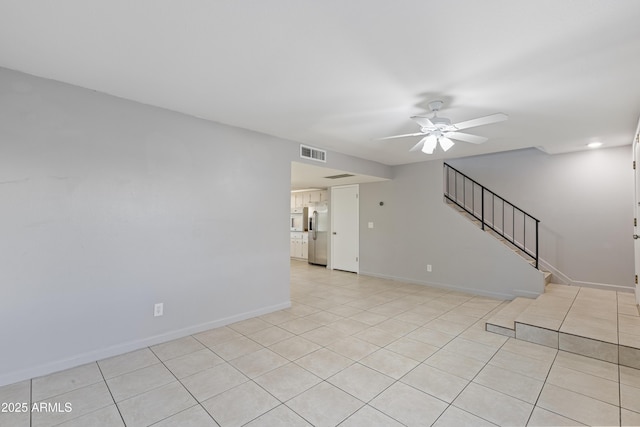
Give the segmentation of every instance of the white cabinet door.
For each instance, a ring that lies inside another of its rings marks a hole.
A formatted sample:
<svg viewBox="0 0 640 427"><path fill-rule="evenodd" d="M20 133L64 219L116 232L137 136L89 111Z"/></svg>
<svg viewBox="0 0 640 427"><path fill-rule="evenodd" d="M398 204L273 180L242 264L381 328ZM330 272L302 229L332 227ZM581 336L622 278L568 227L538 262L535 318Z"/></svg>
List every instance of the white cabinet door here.
<svg viewBox="0 0 640 427"><path fill-rule="evenodd" d="M305 206L306 205L305 201L304 196L305 193L295 193L296 195L296 208L301 208Z"/></svg>
<svg viewBox="0 0 640 427"><path fill-rule="evenodd" d="M295 258L306 258L309 256L305 254L305 249L307 245L305 240L303 244L303 233L299 232L294 232L296 233L291 233L290 244L290 257Z"/></svg>
<svg viewBox="0 0 640 427"><path fill-rule="evenodd" d="M309 203L313 203L320 202L321 200L321 198L320 191L312 191L308 193L308 197Z"/></svg>
<svg viewBox="0 0 640 427"><path fill-rule="evenodd" d="M301 239L302 245L302 249L301 258L306 259L308 259L308 234L304 234L302 240Z"/></svg>

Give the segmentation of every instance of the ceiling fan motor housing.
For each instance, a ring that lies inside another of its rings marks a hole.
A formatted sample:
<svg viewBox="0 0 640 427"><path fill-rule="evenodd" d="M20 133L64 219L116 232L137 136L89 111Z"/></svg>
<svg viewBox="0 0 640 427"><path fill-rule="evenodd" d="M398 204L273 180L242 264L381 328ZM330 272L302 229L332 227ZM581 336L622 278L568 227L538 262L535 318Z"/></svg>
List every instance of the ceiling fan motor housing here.
<svg viewBox="0 0 640 427"><path fill-rule="evenodd" d="M437 101L433 101L428 104L429 107L432 112L436 112L440 110L443 104L443 101L439 100L435 100Z"/></svg>
<svg viewBox="0 0 640 427"><path fill-rule="evenodd" d="M447 127L451 125L451 120L447 118L441 117L434 117L429 120L437 127L437 128L442 129Z"/></svg>

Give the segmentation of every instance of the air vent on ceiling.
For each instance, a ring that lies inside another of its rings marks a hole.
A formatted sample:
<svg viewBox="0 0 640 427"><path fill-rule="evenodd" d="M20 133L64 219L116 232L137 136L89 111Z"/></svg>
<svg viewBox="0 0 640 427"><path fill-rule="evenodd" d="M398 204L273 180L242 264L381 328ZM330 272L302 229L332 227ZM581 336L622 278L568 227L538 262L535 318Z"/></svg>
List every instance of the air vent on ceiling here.
<svg viewBox="0 0 640 427"><path fill-rule="evenodd" d="M351 177L356 176L352 174L344 173L346 174L340 174L331 176L327 176L323 178L330 179L337 179Z"/></svg>
<svg viewBox="0 0 640 427"><path fill-rule="evenodd" d="M326 151L318 149L303 145L300 145L300 157L306 159L318 161L326 163Z"/></svg>

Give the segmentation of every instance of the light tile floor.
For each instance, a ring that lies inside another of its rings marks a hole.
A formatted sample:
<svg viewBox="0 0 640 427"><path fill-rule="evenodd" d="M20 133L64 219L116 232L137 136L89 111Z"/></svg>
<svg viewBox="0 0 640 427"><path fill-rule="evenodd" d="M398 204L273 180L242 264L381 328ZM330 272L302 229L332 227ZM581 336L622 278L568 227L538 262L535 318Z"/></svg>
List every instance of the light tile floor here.
<svg viewBox="0 0 640 427"><path fill-rule="evenodd" d="M504 305L502 301L434 288L328 270L292 260L291 279L291 308L87 365L0 388L1 409L11 410L10 403L72 404L72 412L0 412L0 426L194 426L411 426L640 425L640 370L625 367L486 332L483 320Z"/></svg>

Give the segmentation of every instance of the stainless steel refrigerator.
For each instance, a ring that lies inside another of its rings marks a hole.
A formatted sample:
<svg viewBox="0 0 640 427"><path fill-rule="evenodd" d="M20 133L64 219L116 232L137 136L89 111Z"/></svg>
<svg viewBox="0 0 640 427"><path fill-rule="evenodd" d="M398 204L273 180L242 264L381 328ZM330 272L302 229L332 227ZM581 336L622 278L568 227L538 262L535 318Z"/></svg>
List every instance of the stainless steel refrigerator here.
<svg viewBox="0 0 640 427"><path fill-rule="evenodd" d="M308 250L308 260L309 264L321 265L326 266L327 262L328 234L328 206L327 202L320 202L313 205L309 208Z"/></svg>

